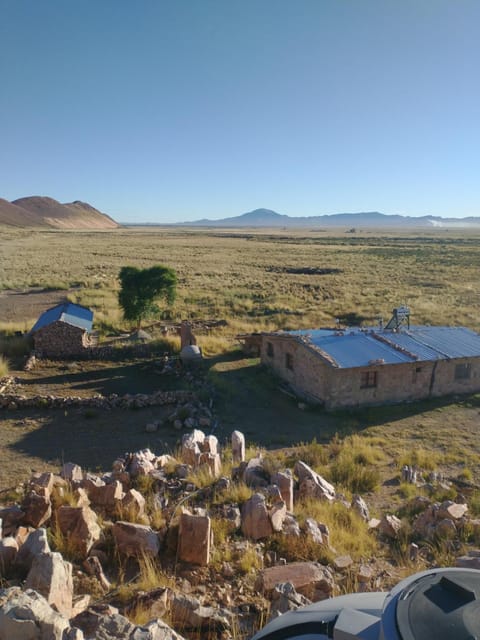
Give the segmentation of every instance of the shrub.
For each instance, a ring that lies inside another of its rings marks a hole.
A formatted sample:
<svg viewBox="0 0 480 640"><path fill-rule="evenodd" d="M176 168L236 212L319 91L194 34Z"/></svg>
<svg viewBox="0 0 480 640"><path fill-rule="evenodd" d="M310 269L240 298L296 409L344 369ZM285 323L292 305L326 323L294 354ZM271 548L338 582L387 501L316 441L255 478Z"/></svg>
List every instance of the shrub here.
<svg viewBox="0 0 480 640"><path fill-rule="evenodd" d="M362 463L357 463L352 455L343 455L339 460L331 464L328 474L329 478L332 482L341 486L347 489L353 493L361 493L374 491L379 484L380 480L380 473L376 467L367 467Z"/></svg>
<svg viewBox="0 0 480 640"><path fill-rule="evenodd" d="M329 460L329 449L328 447L317 442L316 437L309 443L300 443L297 448L294 455L295 459L299 459L303 461L308 465L313 468L327 465Z"/></svg>
<svg viewBox="0 0 480 640"><path fill-rule="evenodd" d="M426 471L432 471L437 468L441 460L441 456L436 452L432 451L428 451L420 447L404 452L403 452L397 461L400 468L406 465L415 466L421 470Z"/></svg>
<svg viewBox="0 0 480 640"><path fill-rule="evenodd" d="M267 545L269 549L276 552L279 557L284 557L288 562L303 561L315 561L324 564L328 564L332 562L334 558L333 552L325 545L320 545L307 536L303 535L299 537L295 536L279 534L274 534L268 541Z"/></svg>
<svg viewBox="0 0 480 640"><path fill-rule="evenodd" d="M251 572L256 571L262 568L262 560L257 551L255 547L249 546L242 551L239 558L237 562L237 567L241 573L246 574Z"/></svg>
<svg viewBox="0 0 480 640"><path fill-rule="evenodd" d="M223 504L232 503L241 504L247 501L253 494L253 490L241 481L238 482L234 482L227 488L215 494L214 503L219 504Z"/></svg>
<svg viewBox="0 0 480 640"><path fill-rule="evenodd" d="M338 554L350 554L354 560L361 558L375 556L378 552L377 543L375 537L371 535L365 522L356 512L339 502L332 503L311 499L306 499L296 505L295 512L300 523L304 522L306 518L311 518L326 525L330 533L330 544Z"/></svg>

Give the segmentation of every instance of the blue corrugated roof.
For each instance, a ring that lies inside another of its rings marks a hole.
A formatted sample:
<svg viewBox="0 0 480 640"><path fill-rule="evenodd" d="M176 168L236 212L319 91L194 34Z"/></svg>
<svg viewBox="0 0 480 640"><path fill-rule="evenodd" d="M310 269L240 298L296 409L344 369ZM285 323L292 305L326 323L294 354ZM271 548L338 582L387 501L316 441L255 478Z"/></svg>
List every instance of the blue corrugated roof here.
<svg viewBox="0 0 480 640"><path fill-rule="evenodd" d="M31 330L30 334L42 328L59 320L76 327L84 329L88 332L91 332L93 321L93 312L87 308L70 302L66 302L49 309L44 312L39 318Z"/></svg>
<svg viewBox="0 0 480 640"><path fill-rule="evenodd" d="M305 330L288 332L289 335L300 336L313 346L318 348L328 356L341 368L367 366L377 361L389 364L408 362L480 356L480 335L464 327L448 327L416 326L409 329L403 328L396 331L384 330L377 328L360 329L354 328L345 331L325 330Z"/></svg>

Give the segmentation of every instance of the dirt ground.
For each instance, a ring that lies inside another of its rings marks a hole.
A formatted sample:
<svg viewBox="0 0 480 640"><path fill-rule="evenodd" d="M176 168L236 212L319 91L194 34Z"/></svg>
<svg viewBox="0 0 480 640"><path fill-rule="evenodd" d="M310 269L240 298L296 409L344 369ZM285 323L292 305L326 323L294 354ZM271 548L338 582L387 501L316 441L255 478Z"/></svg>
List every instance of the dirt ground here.
<svg viewBox="0 0 480 640"><path fill-rule="evenodd" d="M242 358L239 354L205 361L204 366L216 417L214 432L222 444L228 441L232 431L237 428L244 433L249 444L270 449L279 449L315 440L327 444L335 434L342 436L357 432L383 438L386 457L381 469L385 483L375 501L388 504L394 499L395 489L390 483L398 476L398 458L420 447L443 456L442 469L446 474L455 476L465 467L470 467L476 482L480 482L478 431L480 397L442 399L425 403L329 413L319 408L301 409L294 399L280 391L276 380L253 359ZM92 471L109 470L114 459L128 451L149 447L157 453L174 452L183 434L168 424L155 433L146 433L145 426L148 422L164 419L173 407L156 407L133 410L95 410L70 407L64 410L45 409L2 411L0 415L0 447L2 451L0 470L0 491L26 479L32 470L56 470L63 461L73 461ZM121 362L43 362L32 372L15 371L15 391L28 396L39 394L91 396L97 393L150 393L159 389L188 388L184 378L156 375L152 363L147 360Z"/></svg>
<svg viewBox="0 0 480 640"><path fill-rule="evenodd" d="M46 290L42 288L33 288L26 290L6 290L0 291L0 323L18 322L21 317L28 323L29 320L36 320L45 310L62 302L66 299L67 291L51 290ZM24 330L29 330L32 326L27 326Z"/></svg>

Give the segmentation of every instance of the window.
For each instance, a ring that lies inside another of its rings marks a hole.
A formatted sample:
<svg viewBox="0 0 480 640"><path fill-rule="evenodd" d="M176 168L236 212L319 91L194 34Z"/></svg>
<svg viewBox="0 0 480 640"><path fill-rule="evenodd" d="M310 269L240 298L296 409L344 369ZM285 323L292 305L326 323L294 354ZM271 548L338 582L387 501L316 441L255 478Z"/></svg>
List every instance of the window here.
<svg viewBox="0 0 480 640"><path fill-rule="evenodd" d="M366 371L361 373L360 388L364 389L365 388L373 388L377 387L377 371Z"/></svg>
<svg viewBox="0 0 480 640"><path fill-rule="evenodd" d="M471 364L469 363L463 363L461 364L457 364L455 367L455 380L459 380L468 379L471 377Z"/></svg>
<svg viewBox="0 0 480 640"><path fill-rule="evenodd" d="M294 369L293 362L293 355L290 353L286 353L285 356L285 365L287 369L292 370Z"/></svg>
<svg viewBox="0 0 480 640"><path fill-rule="evenodd" d="M271 342L267 342L267 356L272 357L274 356L274 350L273 345Z"/></svg>

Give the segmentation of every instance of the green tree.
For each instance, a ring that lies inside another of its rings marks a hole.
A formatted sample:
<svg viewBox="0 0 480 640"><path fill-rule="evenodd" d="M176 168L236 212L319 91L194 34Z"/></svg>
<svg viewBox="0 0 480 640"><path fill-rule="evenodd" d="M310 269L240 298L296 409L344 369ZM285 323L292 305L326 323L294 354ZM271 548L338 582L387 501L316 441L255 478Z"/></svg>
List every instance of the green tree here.
<svg viewBox="0 0 480 640"><path fill-rule="evenodd" d="M156 265L150 268L140 269L130 266L125 266L120 271L119 276L121 288L117 297L125 320L135 323L138 330L144 318L160 311L156 301L163 298L169 305L175 301L177 280L176 272L171 268L161 265Z"/></svg>

